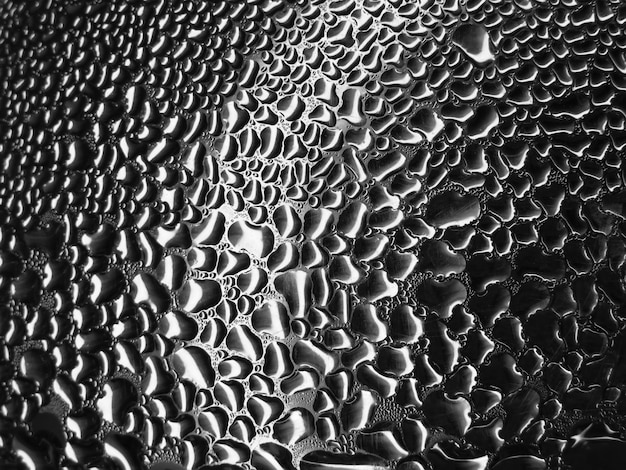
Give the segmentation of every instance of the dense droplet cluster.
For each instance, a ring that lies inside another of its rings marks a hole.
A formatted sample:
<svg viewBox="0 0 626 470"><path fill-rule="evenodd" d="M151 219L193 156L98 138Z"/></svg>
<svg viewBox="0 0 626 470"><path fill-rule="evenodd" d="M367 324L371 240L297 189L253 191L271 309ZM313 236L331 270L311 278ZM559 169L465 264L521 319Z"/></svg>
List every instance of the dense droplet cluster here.
<svg viewBox="0 0 626 470"><path fill-rule="evenodd" d="M6 0L0 4L0 463L8 468L247 469L269 470L373 468L407 470L625 468L626 310L626 179L623 150L626 145L626 7L618 0L242 0L66 2Z"/></svg>

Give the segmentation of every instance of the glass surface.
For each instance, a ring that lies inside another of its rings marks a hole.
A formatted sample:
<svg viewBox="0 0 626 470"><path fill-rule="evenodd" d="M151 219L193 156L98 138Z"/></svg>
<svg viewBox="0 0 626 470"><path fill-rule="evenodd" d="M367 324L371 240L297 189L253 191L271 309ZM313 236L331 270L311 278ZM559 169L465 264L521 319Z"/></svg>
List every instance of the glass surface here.
<svg viewBox="0 0 626 470"><path fill-rule="evenodd" d="M0 467L9 469L438 470L626 469L625 413L626 359L625 311L626 203L624 151L626 144L626 4L618 0L274 0L122 1L0 0Z"/></svg>

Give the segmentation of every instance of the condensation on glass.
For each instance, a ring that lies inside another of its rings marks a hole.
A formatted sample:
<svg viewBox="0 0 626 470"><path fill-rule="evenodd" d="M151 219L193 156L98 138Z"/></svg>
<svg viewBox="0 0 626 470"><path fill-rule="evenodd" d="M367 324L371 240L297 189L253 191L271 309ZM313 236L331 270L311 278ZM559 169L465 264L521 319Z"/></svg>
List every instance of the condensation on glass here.
<svg viewBox="0 0 626 470"><path fill-rule="evenodd" d="M0 467L22 469L425 470L626 469L625 411L626 361L625 309L626 197L623 149L626 145L626 5L618 0L349 0L110 1L3 0L0 11Z"/></svg>

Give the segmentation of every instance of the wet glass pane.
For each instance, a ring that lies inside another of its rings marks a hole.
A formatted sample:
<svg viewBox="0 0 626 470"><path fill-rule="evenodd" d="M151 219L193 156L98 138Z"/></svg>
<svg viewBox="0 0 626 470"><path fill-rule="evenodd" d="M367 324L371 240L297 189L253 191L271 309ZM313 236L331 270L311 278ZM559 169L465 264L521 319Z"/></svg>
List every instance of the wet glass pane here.
<svg viewBox="0 0 626 470"><path fill-rule="evenodd" d="M626 4L618 0L169 0L129 1L0 0L0 469L293 470L548 470L626 469L626 332L626 159Z"/></svg>

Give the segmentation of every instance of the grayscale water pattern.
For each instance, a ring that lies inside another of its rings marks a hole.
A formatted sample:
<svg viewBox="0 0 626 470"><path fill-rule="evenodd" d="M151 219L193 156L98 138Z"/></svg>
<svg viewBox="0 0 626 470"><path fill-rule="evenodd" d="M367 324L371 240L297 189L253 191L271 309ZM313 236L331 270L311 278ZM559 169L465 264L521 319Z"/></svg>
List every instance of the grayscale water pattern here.
<svg viewBox="0 0 626 470"><path fill-rule="evenodd" d="M626 172L626 4L618 0L169 0L125 1L1 0L0 11L0 467L8 469L297 470L517 470L626 469Z"/></svg>

